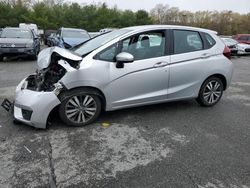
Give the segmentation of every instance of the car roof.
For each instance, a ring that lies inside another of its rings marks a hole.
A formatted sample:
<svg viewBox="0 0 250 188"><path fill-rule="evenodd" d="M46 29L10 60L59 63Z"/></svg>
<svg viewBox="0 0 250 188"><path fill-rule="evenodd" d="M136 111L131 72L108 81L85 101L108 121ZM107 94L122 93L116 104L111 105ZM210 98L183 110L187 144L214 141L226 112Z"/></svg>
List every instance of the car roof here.
<svg viewBox="0 0 250 188"><path fill-rule="evenodd" d="M173 25L144 25L140 26L135 26L123 28L124 29L126 29L134 31L144 30L151 29L178 29L189 30L193 30L197 31L210 33L217 34L217 32L213 30L206 29L194 27L187 26Z"/></svg>

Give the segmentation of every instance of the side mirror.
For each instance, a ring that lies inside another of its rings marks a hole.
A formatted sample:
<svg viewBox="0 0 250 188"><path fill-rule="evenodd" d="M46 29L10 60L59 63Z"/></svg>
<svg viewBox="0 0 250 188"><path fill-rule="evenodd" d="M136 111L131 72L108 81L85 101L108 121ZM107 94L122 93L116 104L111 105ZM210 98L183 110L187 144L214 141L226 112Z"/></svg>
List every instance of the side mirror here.
<svg viewBox="0 0 250 188"><path fill-rule="evenodd" d="M117 53L116 60L117 64L116 65L117 68L122 68L124 67L124 63L132 63L134 60L134 56L131 54L126 52L122 52L118 54Z"/></svg>

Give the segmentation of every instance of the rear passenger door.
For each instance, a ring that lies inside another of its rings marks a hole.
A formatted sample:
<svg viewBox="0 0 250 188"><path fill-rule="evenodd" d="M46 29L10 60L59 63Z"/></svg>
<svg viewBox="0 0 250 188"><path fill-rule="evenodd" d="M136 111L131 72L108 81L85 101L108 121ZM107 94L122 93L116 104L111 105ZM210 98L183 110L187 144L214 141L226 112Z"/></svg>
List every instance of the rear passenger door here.
<svg viewBox="0 0 250 188"><path fill-rule="evenodd" d="M168 94L168 99L175 99L192 97L198 95L203 76L206 70L203 68L208 65L212 52L210 48L215 44L215 42L212 37L207 36L211 43L211 45L209 48L205 45L203 41L204 37L199 32L190 30L182 30L176 29L171 32L173 40L172 51L170 66L170 74Z"/></svg>

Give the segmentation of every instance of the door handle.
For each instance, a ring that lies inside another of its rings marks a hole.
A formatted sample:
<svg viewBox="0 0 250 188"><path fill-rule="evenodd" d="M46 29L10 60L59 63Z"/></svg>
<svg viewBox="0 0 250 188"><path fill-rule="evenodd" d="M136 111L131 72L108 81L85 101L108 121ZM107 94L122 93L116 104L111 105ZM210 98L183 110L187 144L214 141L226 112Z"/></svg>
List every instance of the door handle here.
<svg viewBox="0 0 250 188"><path fill-rule="evenodd" d="M208 53L205 53L201 55L202 60L203 59L208 58L212 55Z"/></svg>
<svg viewBox="0 0 250 188"><path fill-rule="evenodd" d="M166 62L159 62L155 64L154 67L157 68L164 67L168 65L168 63Z"/></svg>

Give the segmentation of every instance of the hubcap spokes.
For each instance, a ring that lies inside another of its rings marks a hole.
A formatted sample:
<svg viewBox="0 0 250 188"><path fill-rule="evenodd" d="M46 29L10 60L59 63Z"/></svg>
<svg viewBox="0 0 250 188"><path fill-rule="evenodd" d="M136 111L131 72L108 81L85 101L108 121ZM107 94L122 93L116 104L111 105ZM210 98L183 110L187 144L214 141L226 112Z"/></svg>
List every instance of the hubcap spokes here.
<svg viewBox="0 0 250 188"><path fill-rule="evenodd" d="M222 93L221 88L221 84L219 82L215 81L210 81L206 86L203 94L204 100L210 104L212 104L218 101L221 96Z"/></svg>
<svg viewBox="0 0 250 188"><path fill-rule="evenodd" d="M89 95L84 95L82 96L75 96L70 99L69 100L66 105L66 109L65 110L67 118L71 121L75 123L83 123L88 121L95 115L97 108L97 106L95 100Z"/></svg>

